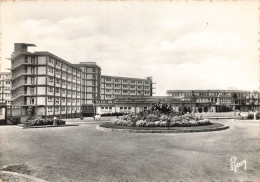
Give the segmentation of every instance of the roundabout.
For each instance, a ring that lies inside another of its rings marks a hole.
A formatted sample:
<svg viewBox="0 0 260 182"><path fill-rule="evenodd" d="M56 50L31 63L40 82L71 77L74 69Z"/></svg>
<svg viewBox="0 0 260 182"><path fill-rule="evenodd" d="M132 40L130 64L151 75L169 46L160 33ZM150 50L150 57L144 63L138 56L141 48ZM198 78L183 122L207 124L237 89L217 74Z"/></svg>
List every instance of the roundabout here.
<svg viewBox="0 0 260 182"><path fill-rule="evenodd" d="M98 125L97 125L96 129L102 131L111 132L115 132L134 133L183 133L202 132L207 132L224 130L229 128L230 127L224 124L214 122L209 125L200 126L182 127L169 127L169 129L166 127L141 127L121 126L116 126L112 124L109 122Z"/></svg>

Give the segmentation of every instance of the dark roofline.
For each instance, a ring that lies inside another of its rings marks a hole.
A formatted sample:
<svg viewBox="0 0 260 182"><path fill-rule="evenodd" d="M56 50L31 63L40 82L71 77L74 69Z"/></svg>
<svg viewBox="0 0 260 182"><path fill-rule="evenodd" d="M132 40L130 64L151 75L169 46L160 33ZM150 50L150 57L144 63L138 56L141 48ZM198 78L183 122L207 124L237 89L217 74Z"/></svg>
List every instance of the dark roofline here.
<svg viewBox="0 0 260 182"><path fill-rule="evenodd" d="M84 64L81 63L77 64L72 64L76 66L81 66L86 67L84 66L91 67L96 67L100 69L101 70L102 70L101 67L95 64Z"/></svg>
<svg viewBox="0 0 260 182"><path fill-rule="evenodd" d="M168 90L167 89L166 94L176 92L193 92L191 91L198 92L259 92L256 90L251 90L253 91L247 90L228 90L228 89L226 90L222 89L224 90L219 89L215 89L213 90Z"/></svg>
<svg viewBox="0 0 260 182"><path fill-rule="evenodd" d="M126 77L115 76L101 75L101 79L102 77L105 78L116 78L123 79L136 80L148 81L152 81L152 80L145 78L147 79L143 78L144 79L140 78L136 78Z"/></svg>
<svg viewBox="0 0 260 182"><path fill-rule="evenodd" d="M13 44L18 44L28 46L37 47L35 44L23 43L15 43Z"/></svg>

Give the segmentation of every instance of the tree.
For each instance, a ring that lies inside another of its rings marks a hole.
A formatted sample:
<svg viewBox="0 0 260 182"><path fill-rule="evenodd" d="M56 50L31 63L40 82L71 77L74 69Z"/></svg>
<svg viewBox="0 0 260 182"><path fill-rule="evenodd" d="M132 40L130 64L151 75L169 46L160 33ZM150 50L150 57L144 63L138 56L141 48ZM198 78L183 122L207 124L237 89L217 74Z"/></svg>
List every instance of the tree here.
<svg viewBox="0 0 260 182"><path fill-rule="evenodd" d="M208 106L206 104L203 108L204 112L208 112Z"/></svg>
<svg viewBox="0 0 260 182"><path fill-rule="evenodd" d="M201 113L202 113L202 109L203 110L201 106L198 107L198 112Z"/></svg>
<svg viewBox="0 0 260 182"><path fill-rule="evenodd" d="M255 108L255 99L253 95L252 95L250 104L252 112L254 112Z"/></svg>
<svg viewBox="0 0 260 182"><path fill-rule="evenodd" d="M196 102L197 98L193 90L192 93L191 98L191 102L192 102L195 103L195 107L196 107ZM192 111L194 111L193 115L194 113L195 115L195 110L192 109ZM192 107L192 103L191 104L191 109Z"/></svg>
<svg viewBox="0 0 260 182"><path fill-rule="evenodd" d="M234 105L233 109L234 107L234 115L236 115L236 110L235 105L238 98L237 94L234 92L232 94L232 98Z"/></svg>

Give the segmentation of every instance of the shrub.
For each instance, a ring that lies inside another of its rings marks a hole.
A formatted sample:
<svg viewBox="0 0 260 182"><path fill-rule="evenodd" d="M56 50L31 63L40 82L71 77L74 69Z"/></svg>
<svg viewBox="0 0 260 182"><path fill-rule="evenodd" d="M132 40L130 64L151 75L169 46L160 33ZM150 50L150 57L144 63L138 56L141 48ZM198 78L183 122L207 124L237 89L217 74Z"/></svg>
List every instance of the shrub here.
<svg viewBox="0 0 260 182"><path fill-rule="evenodd" d="M202 107L200 105L198 108L198 112L201 113L202 113Z"/></svg>
<svg viewBox="0 0 260 182"><path fill-rule="evenodd" d="M141 127L147 126L146 125L146 121L142 120L138 120L136 123L136 126Z"/></svg>

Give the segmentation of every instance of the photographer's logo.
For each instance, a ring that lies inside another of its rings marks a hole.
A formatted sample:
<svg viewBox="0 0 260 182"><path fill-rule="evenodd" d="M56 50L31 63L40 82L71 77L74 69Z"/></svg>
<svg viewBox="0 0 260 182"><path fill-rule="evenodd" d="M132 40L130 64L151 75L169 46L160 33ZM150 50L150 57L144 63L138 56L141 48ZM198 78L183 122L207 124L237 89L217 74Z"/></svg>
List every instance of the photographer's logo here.
<svg viewBox="0 0 260 182"><path fill-rule="evenodd" d="M246 160L245 159L241 161L237 162L237 158L236 157L232 157L231 160L231 170L235 172L236 173L238 168L243 167L244 169L245 171L246 169Z"/></svg>

